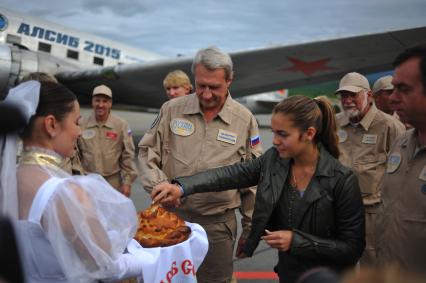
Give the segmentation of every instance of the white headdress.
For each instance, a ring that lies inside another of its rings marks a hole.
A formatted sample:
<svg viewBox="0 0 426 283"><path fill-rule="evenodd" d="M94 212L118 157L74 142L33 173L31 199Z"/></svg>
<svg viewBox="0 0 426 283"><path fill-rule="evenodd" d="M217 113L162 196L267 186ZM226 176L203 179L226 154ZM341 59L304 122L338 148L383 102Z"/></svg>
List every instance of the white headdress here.
<svg viewBox="0 0 426 283"><path fill-rule="evenodd" d="M14 219L18 219L18 200L17 193L16 170L16 163L17 145L18 133L14 132L0 137L0 155L1 159L0 168L0 214L5 214ZM28 81L17 86L9 91L5 101L18 107L28 123L30 119L35 113L38 105L40 92L40 83L36 81Z"/></svg>

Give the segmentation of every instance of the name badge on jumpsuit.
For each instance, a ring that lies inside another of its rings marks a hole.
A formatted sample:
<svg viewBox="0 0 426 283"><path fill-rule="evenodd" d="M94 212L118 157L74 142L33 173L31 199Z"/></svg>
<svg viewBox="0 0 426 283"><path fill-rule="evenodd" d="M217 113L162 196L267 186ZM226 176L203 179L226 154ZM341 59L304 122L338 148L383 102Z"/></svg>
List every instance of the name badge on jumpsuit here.
<svg viewBox="0 0 426 283"><path fill-rule="evenodd" d="M94 137L96 133L95 134L95 130L91 129L87 129L83 131L82 135L83 139L90 139Z"/></svg>
<svg viewBox="0 0 426 283"><path fill-rule="evenodd" d="M375 144L377 143L377 139L378 135L374 134L364 134L362 139L362 143L367 144Z"/></svg>
<svg viewBox="0 0 426 283"><path fill-rule="evenodd" d="M185 119L179 118L174 118L170 123L170 128L173 133L180 136L187 136L191 135L194 131L195 129L194 124L189 121Z"/></svg>
<svg viewBox="0 0 426 283"><path fill-rule="evenodd" d="M398 168L401 162L401 154L399 153L393 153L389 156L386 168L386 173L391 173L395 172Z"/></svg>
<svg viewBox="0 0 426 283"><path fill-rule="evenodd" d="M237 134L232 132L220 129L219 130L217 137L217 140L227 143L232 144L236 144L237 138Z"/></svg>

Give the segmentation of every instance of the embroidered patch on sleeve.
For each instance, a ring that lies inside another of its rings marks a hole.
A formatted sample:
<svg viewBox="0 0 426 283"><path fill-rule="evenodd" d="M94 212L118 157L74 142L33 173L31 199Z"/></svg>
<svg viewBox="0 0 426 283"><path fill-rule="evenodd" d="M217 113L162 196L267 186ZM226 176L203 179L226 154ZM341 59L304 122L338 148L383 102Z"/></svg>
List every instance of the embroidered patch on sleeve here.
<svg viewBox="0 0 426 283"><path fill-rule="evenodd" d="M260 139L259 135L257 135L255 136L250 138L250 145L252 148L259 144L260 143Z"/></svg>

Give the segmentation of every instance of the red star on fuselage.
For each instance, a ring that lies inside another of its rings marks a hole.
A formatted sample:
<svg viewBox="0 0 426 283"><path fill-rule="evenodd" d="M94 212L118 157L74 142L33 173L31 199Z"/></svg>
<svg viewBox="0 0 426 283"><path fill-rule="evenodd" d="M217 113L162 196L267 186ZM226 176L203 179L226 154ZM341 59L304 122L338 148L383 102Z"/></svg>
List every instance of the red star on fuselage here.
<svg viewBox="0 0 426 283"><path fill-rule="evenodd" d="M293 62L293 66L288 68L281 68L281 70L286 71L298 72L298 71L302 72L307 76L309 76L314 73L320 71L331 70L335 69L335 68L327 66L327 65L330 60L329 58L322 59L314 61L308 62L300 60L296 58L291 57L287 57L289 61Z"/></svg>

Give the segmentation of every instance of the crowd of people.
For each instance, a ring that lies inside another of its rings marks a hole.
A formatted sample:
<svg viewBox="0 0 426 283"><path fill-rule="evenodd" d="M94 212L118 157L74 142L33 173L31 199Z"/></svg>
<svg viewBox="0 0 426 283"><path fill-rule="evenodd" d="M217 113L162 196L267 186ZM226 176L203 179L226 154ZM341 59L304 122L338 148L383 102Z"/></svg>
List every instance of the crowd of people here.
<svg viewBox="0 0 426 283"><path fill-rule="evenodd" d="M0 224L11 236L0 236L0 246L17 251L14 268L0 268L0 280L35 282L81 282L141 280L144 261L126 248L137 230L136 210L130 198L132 184L139 175L145 189L151 197L189 222L200 224L207 233L209 247L207 255L197 270L197 283L233 283L233 252L236 245L236 258L251 257L261 240L277 251L278 262L274 268L281 282L307 282L308 278L329 278L319 282L356 282L357 274L340 280L341 275L356 268L385 268L391 266L425 279L426 241L426 113L426 46L416 46L403 51L394 61L394 75L380 78L371 87L366 77L359 73L351 72L342 77L336 92L343 111L337 114L326 97L311 98L299 95L289 97L276 105L271 113L272 147L263 153L257 121L252 113L232 98L230 90L234 75L231 56L217 48L209 47L198 51L193 61L194 88L188 75L178 69L166 75L163 84L168 100L138 144L139 169L134 163L135 149L131 130L127 122L112 113L113 92L107 85L96 86L92 92L92 115L81 118L79 104L74 94L49 74L35 73L27 75L18 86L12 89L0 107L15 117L16 125L2 126L0 197L2 218ZM242 235L237 239L236 209L241 213ZM22 151L17 149L22 141Z"/></svg>

